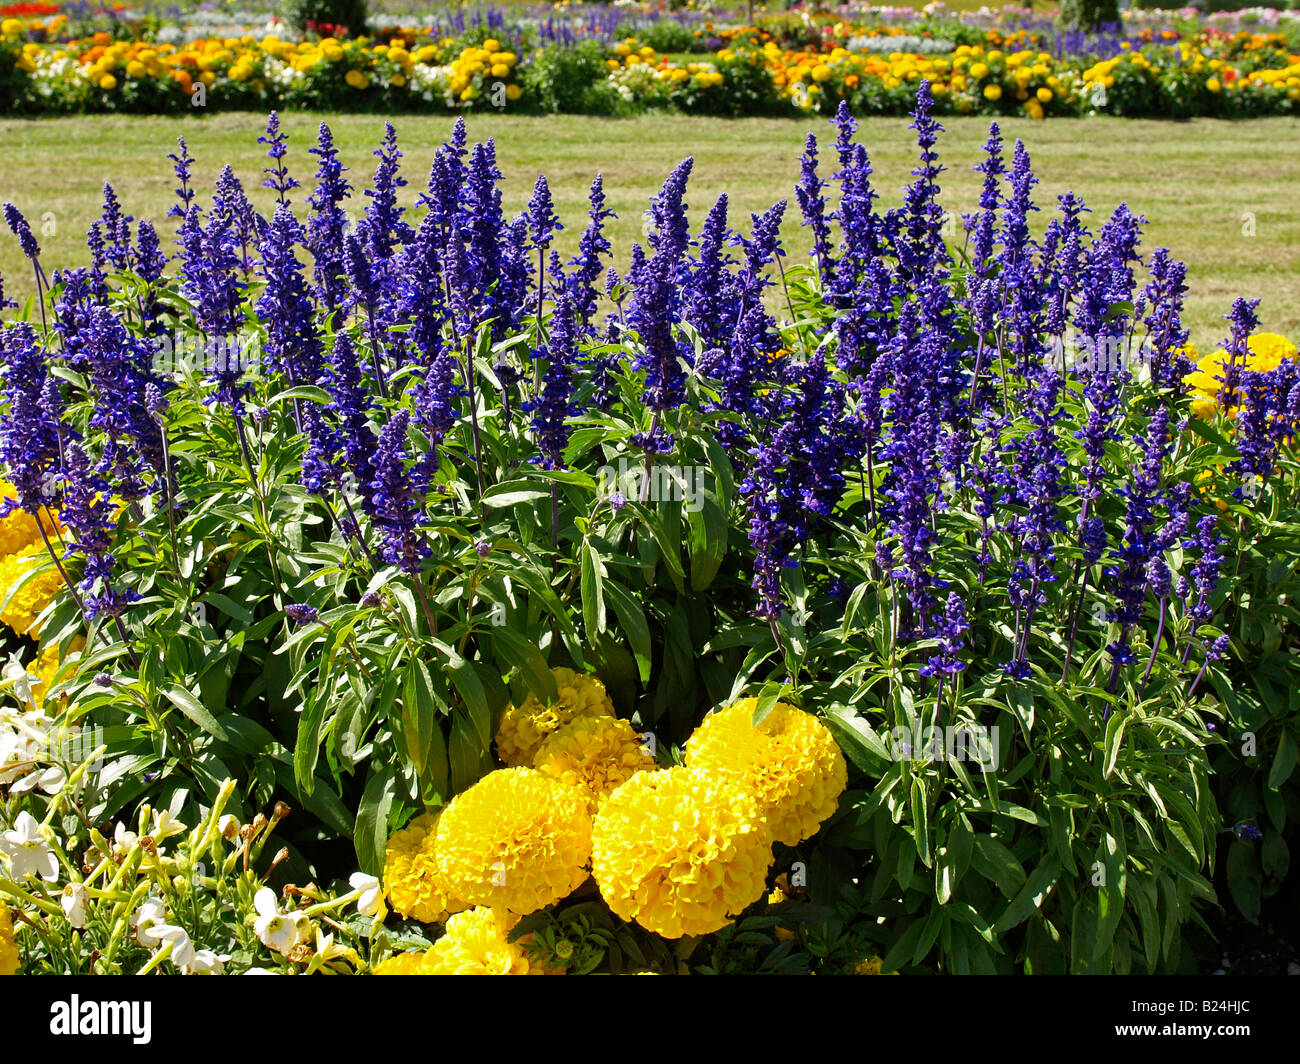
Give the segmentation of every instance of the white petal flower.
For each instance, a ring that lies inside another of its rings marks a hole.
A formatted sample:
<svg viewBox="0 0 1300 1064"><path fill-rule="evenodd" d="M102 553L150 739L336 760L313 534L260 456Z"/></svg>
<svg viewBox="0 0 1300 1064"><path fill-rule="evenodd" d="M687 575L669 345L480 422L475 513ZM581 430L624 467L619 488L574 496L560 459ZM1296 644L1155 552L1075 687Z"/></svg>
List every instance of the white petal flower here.
<svg viewBox="0 0 1300 1064"><path fill-rule="evenodd" d="M165 810L160 811L154 810L152 816L152 821L149 833L157 843L170 837L184 833L188 829L185 825L174 819L169 811Z"/></svg>
<svg viewBox="0 0 1300 1064"><path fill-rule="evenodd" d="M169 958L177 967L184 968L195 960L196 952L187 931L175 925L161 924L152 928L152 935L158 940L160 947L170 943L171 947Z"/></svg>
<svg viewBox="0 0 1300 1064"><path fill-rule="evenodd" d="M362 915L372 917L378 915L383 905L383 895L379 879L358 871L349 878L349 884L352 889L361 891L361 895L357 902L357 910Z"/></svg>
<svg viewBox="0 0 1300 1064"><path fill-rule="evenodd" d="M0 851L8 856L13 879L21 882L30 876L38 875L51 882L58 878L58 862L41 832L40 825L29 812L20 812L14 822L14 828L0 835Z"/></svg>
<svg viewBox="0 0 1300 1064"><path fill-rule="evenodd" d="M58 794L63 788L67 779L66 774L62 768L55 766L42 770L34 771L12 784L10 788L10 793L15 795L25 793L37 788L50 795Z"/></svg>
<svg viewBox="0 0 1300 1064"><path fill-rule="evenodd" d="M123 823L119 822L115 825L113 841L113 855L120 858L126 856L135 849L138 844L138 835L134 832L128 830Z"/></svg>
<svg viewBox="0 0 1300 1064"><path fill-rule="evenodd" d="M140 944L152 949L161 944L156 932L157 928L166 925L165 907L160 898L150 898L145 901L132 919L132 927Z"/></svg>
<svg viewBox="0 0 1300 1064"><path fill-rule="evenodd" d="M76 882L71 882L64 887L60 901L62 907L69 924L74 928L81 929L85 927L89 892L84 883Z"/></svg>
<svg viewBox="0 0 1300 1064"><path fill-rule="evenodd" d="M0 683L11 686L13 693L20 702L30 705L35 704L31 689L32 684L39 683L41 678L31 674L16 656L12 654L0 674Z"/></svg>
<svg viewBox="0 0 1300 1064"><path fill-rule="evenodd" d="M183 974L192 975L219 975L224 974L224 964L230 960L230 955L217 955L212 950L203 949L195 951L192 959L183 968Z"/></svg>
<svg viewBox="0 0 1300 1064"><path fill-rule="evenodd" d="M311 924L304 914L297 912L284 913L278 909L274 892L270 888L262 887L254 897L254 906L258 914L254 922L254 927L260 941L267 947L283 954L289 951L299 944L310 940L312 936Z"/></svg>

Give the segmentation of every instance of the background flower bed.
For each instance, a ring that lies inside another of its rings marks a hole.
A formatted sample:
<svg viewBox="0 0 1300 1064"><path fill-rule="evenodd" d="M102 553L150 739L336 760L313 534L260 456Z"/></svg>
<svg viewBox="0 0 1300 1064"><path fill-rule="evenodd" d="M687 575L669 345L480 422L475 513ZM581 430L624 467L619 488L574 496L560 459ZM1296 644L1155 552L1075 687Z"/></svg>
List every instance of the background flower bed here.
<svg viewBox="0 0 1300 1064"><path fill-rule="evenodd" d="M924 154L901 209L877 215L847 115L839 123L838 231L832 244L814 160L806 157L796 199L818 242L814 266L776 267L778 204L734 244L717 203L688 254L683 163L651 206L649 252L609 289L618 310L596 331L590 313L604 256L599 188L578 259L547 261L555 226L545 182L513 230L499 213L490 149L475 147L465 181L447 179L468 146L455 139L439 155L418 237L395 203L400 154L389 134L360 229L374 267L342 244L341 186L324 138L311 218L312 290L289 213L258 221L228 173L210 211L187 213L179 288L109 197L94 239L96 267L58 278L53 366L33 323L6 332L9 464L26 506L41 512L46 468L57 468L74 565L87 555L89 618L120 613L131 634L72 660L83 614L61 595L40 611L42 650L69 661L68 712L119 728L104 739L113 764L149 771L90 810L94 821L146 796L209 842L228 767L240 765L235 823L262 837L253 811L286 792L322 821L296 829L279 874L346 873L345 831L366 871L380 872L386 837L412 815L472 789L491 761L504 704L549 699L559 662L598 672L620 717L651 728L671 762L706 710L754 688L759 712L788 697L827 722L855 767L837 814L817 838L778 852L777 915L756 912L704 944L704 966L848 968L876 947L882 968L1078 970L1178 967L1177 929L1204 898L1219 822L1206 775L1220 693L1230 742L1249 730L1262 741L1236 769L1233 896L1249 904L1254 833L1283 855L1293 722L1268 673L1291 662L1288 612L1268 620L1257 601L1286 603L1291 565L1260 567L1265 558L1293 558L1292 361L1284 339L1259 352L1248 301L1233 307L1226 369L1183 387L1180 271L1166 255L1135 278L1138 220L1123 207L1088 241L1070 202L1041 246L1027 242L1032 176L1020 150L1004 187L995 138L960 266L943 245L931 119L916 121ZM244 398L237 378L185 376L162 399L148 337L169 306L212 338L236 332L246 312L278 366ZM1006 776L892 757L882 736L945 713L1004 728ZM294 971L333 950L298 933L320 910L313 887L298 917L244 879L221 926L248 914L259 941ZM705 469L704 507L593 490L599 468L622 457ZM1067 309L1082 338L1136 344L1150 363L1148 384L1102 365L1057 376L1051 314ZM116 492L137 494L139 513L104 512L77 452L57 459L34 426L64 403ZM577 897L550 916L603 959L621 930ZM165 425L187 505L173 528L165 484L142 409ZM19 790L53 789L48 823L78 798L74 765ZM129 267L116 311L95 294L118 258ZM272 189L293 199L277 134L268 129ZM138 945L179 950L200 932L138 932ZM1241 697L1219 663L1229 653L1257 677ZM784 328L761 307L767 277L789 304ZM363 535L348 530L340 506L360 487ZM510 930L448 920L449 939ZM131 905L113 896L102 932L120 926ZM528 238L546 273L508 256ZM25 821L12 846L50 849ZM311 303L349 307L345 321L320 320ZM324 432L343 433L349 483ZM177 157L183 208L192 199L184 150ZM90 375L51 384L51 366Z"/></svg>
<svg viewBox="0 0 1300 1064"><path fill-rule="evenodd" d="M94 111L173 113L205 108L298 107L378 111L486 108L621 115L658 107L705 114L826 113L845 98L858 114L904 114L921 77L935 84L939 113L1053 115L1112 114L1181 118L1197 115L1237 117L1295 113L1300 96L1300 46L1296 20L1241 17L1232 33L1181 14L1149 13L1098 35L1062 34L1050 22L1011 8L994 17L876 11L771 16L748 28L732 14L709 17L570 8L543 13L487 8L437 21L375 27L373 37L299 36L287 26L253 19L242 34L233 23L182 32L154 17L130 20L115 12L104 28L47 17L4 19L0 103L10 112L43 114Z"/></svg>

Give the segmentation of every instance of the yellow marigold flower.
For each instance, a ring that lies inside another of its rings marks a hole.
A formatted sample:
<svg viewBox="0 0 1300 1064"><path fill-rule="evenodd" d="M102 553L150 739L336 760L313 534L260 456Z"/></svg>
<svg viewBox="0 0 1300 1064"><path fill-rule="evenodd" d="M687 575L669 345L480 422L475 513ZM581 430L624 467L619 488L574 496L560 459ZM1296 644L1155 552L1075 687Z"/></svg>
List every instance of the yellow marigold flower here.
<svg viewBox="0 0 1300 1064"><path fill-rule="evenodd" d="M510 68L504 64L494 64L490 69L489 73L492 77L499 78L504 78L508 76L510 72Z"/></svg>
<svg viewBox="0 0 1300 1064"><path fill-rule="evenodd" d="M543 743L534 761L534 769L583 791L589 797L588 808L593 815L615 789L637 772L655 767L655 763L640 737L627 720L611 717L580 717L553 732Z"/></svg>
<svg viewBox="0 0 1300 1064"><path fill-rule="evenodd" d="M1257 333L1249 338L1248 347L1247 368L1258 371L1265 371L1276 369L1283 361L1294 360L1299 352L1297 346L1285 337L1275 333Z"/></svg>
<svg viewBox="0 0 1300 1064"><path fill-rule="evenodd" d="M115 77L109 73L99 78L98 84L100 88L106 91L110 91L117 86L117 81Z"/></svg>
<svg viewBox="0 0 1300 1064"><path fill-rule="evenodd" d="M15 974L18 970L19 964L19 952L16 945L13 924L9 909L6 905L0 903L0 976Z"/></svg>
<svg viewBox="0 0 1300 1064"><path fill-rule="evenodd" d="M345 80L347 84L355 89L360 90L367 88L369 85L369 77L363 71L352 69L345 74Z"/></svg>
<svg viewBox="0 0 1300 1064"><path fill-rule="evenodd" d="M883 959L878 955L873 955L857 962L851 969L851 974L858 975L882 975ZM896 971L892 974L899 974Z"/></svg>
<svg viewBox="0 0 1300 1064"><path fill-rule="evenodd" d="M416 975L429 974L426 968L427 951L410 951L393 955L374 967L371 972L375 975Z"/></svg>
<svg viewBox="0 0 1300 1064"><path fill-rule="evenodd" d="M1216 78L1211 77L1207 80L1205 84L1207 90L1213 93L1219 93L1222 87L1221 82Z"/></svg>
<svg viewBox="0 0 1300 1064"><path fill-rule="evenodd" d="M1040 103L1045 104L1049 103L1053 99L1054 95L1051 89L1046 87L1041 87L1036 90L1036 96Z"/></svg>
<svg viewBox="0 0 1300 1064"><path fill-rule="evenodd" d="M522 96L522 90L520 86L516 84L509 84L506 88L506 96L509 101L516 101Z"/></svg>
<svg viewBox="0 0 1300 1064"><path fill-rule="evenodd" d="M519 707L509 706L500 724L496 738L498 754L507 766L530 766L545 738L553 731L579 717L614 717L614 707L599 679L565 668L551 669L557 688L557 699L549 705L543 704L531 693Z"/></svg>
<svg viewBox="0 0 1300 1064"><path fill-rule="evenodd" d="M59 647L56 642L43 651L31 671L40 681L31 685L32 696L37 707L43 707L45 693L52 684L55 675L62 665L79 657L85 645L84 637L76 636L69 644L67 655L61 660L59 656Z"/></svg>
<svg viewBox="0 0 1300 1064"><path fill-rule="evenodd" d="M445 935L424 956L421 968L424 973L439 975L530 975L530 964L521 943L508 941L508 933L519 918L497 909L480 906L455 915L447 921Z"/></svg>
<svg viewBox="0 0 1300 1064"><path fill-rule="evenodd" d="M984 62L976 62L969 67L969 72L970 76L977 79L986 76L989 72L989 68Z"/></svg>
<svg viewBox="0 0 1300 1064"><path fill-rule="evenodd" d="M46 569L28 578L0 611L0 623L6 624L18 634L39 637L37 618L65 585L55 565L49 562L47 551L42 544L34 544L0 560L0 601L19 580L24 578L33 570L45 563Z"/></svg>
<svg viewBox="0 0 1300 1064"><path fill-rule="evenodd" d="M1183 381L1193 395L1192 409L1195 416L1205 419L1212 418L1217 408L1217 397L1225 377L1229 356L1225 349L1221 348L1196 360L1196 370L1184 376ZM1261 372L1276 369L1283 361L1295 359L1299 353L1296 345L1285 337L1275 333L1260 333L1248 338L1246 361L1241 368ZM1196 358L1196 350L1189 344L1181 352L1191 358Z"/></svg>
<svg viewBox="0 0 1300 1064"><path fill-rule="evenodd" d="M4 558L40 541L41 537L36 518L19 508L15 508L9 515L0 519L0 558ZM0 481L0 500L17 500L17 491L8 482ZM59 526L56 520L51 517L42 516L41 523L48 534L52 535Z"/></svg>
<svg viewBox="0 0 1300 1064"><path fill-rule="evenodd" d="M451 801L441 814L434 849L438 870L452 891L471 905L500 906L523 916L567 896L586 880L591 850L591 821L585 793L530 768L517 767L493 771Z"/></svg>
<svg viewBox="0 0 1300 1064"><path fill-rule="evenodd" d="M1002 89L1000 85L996 84L991 84L984 87L983 92L984 97L992 101L996 101L1000 99L1002 95Z"/></svg>
<svg viewBox="0 0 1300 1064"><path fill-rule="evenodd" d="M490 53L501 51L501 45L499 41L494 38L489 38L483 42L482 49Z"/></svg>
<svg viewBox="0 0 1300 1064"><path fill-rule="evenodd" d="M825 725L810 714L780 702L757 727L752 724L757 698L743 699L705 718L686 744L686 763L754 795L776 841L792 846L814 834L821 823L834 812L847 782L847 767L837 743Z"/></svg>
<svg viewBox="0 0 1300 1064"><path fill-rule="evenodd" d="M443 877L439 874L434 854L437 818L422 814L406 827L390 836L386 850L382 882L393 909L404 916L426 923L442 922L448 915L466 907L449 890Z"/></svg>
<svg viewBox="0 0 1300 1064"><path fill-rule="evenodd" d="M729 919L763 896L767 871L772 861L771 836L752 796L697 769L679 766L664 771L639 773L616 790L598 813L593 830L593 872L605 901L617 915L667 938L713 933L726 925Z"/></svg>
<svg viewBox="0 0 1300 1064"><path fill-rule="evenodd" d="M139 78L145 76L146 72L146 68L144 64L138 60L130 60L126 66L126 71L127 75L133 78Z"/></svg>

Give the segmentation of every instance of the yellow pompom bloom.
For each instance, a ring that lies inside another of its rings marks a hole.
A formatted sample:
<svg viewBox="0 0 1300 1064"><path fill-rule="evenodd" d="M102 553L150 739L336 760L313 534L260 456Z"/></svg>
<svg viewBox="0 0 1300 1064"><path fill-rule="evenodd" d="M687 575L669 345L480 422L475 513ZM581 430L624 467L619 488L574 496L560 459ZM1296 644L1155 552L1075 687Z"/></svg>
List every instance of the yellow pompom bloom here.
<svg viewBox="0 0 1300 1064"><path fill-rule="evenodd" d="M640 737L627 720L610 717L581 717L556 730L543 743L534 761L534 769L582 791L589 797L588 808L593 815L615 789L637 772L655 768L655 763Z"/></svg>
<svg viewBox="0 0 1300 1064"><path fill-rule="evenodd" d="M0 976L15 974L18 970L20 954L16 944L12 920L8 907L0 903Z"/></svg>
<svg viewBox="0 0 1300 1064"><path fill-rule="evenodd" d="M117 85L117 81L115 77L109 73L99 78L98 84L100 88L106 91L114 89Z"/></svg>
<svg viewBox="0 0 1300 1064"><path fill-rule="evenodd" d="M469 904L501 907L523 916L567 896L586 880L591 850L591 818L587 808L587 796L580 790L529 768L517 767L493 771L451 801L441 814L434 849L438 870L450 889Z"/></svg>
<svg viewBox="0 0 1300 1064"><path fill-rule="evenodd" d="M1054 95L1051 89L1046 87L1041 87L1036 90L1036 95L1040 103L1045 104L1050 103Z"/></svg>
<svg viewBox="0 0 1300 1064"><path fill-rule="evenodd" d="M551 669L557 688L557 698L550 705L544 705L531 693L519 707L509 706L500 724L496 738L498 754L507 766L530 766L542 742L553 731L579 717L614 717L614 707L599 679L564 668Z"/></svg>
<svg viewBox="0 0 1300 1064"><path fill-rule="evenodd" d="M392 955L372 969L372 975L418 975L429 974L426 968L427 951L411 951Z"/></svg>
<svg viewBox="0 0 1300 1064"><path fill-rule="evenodd" d="M1283 361L1294 360L1299 352L1296 344L1277 333L1257 333L1248 339L1248 355L1246 364L1248 369L1259 371L1266 371L1278 368Z"/></svg>
<svg viewBox="0 0 1300 1064"><path fill-rule="evenodd" d="M31 671L40 681L31 685L32 697L38 709L43 706L45 694L52 684L55 675L63 664L79 657L85 645L84 637L77 636L70 642L66 657L60 660L58 643L52 644L43 651Z"/></svg>
<svg viewBox="0 0 1300 1064"><path fill-rule="evenodd" d="M730 918L763 896L767 871L773 859L770 833L752 796L697 769L679 766L664 771L638 773L614 792L597 815L593 829L592 870L605 901L616 914L666 938L713 933L725 926Z"/></svg>
<svg viewBox="0 0 1300 1064"><path fill-rule="evenodd" d="M983 94L985 98L992 101L996 101L1000 99L1002 95L1002 87L997 84L991 84L984 87Z"/></svg>
<svg viewBox="0 0 1300 1064"><path fill-rule="evenodd" d="M0 601L18 581L26 577L25 581L0 612L0 623L6 624L18 634L39 637L38 617L65 585L58 571L49 561L47 552L42 544L34 544L0 560ZM27 575L44 563L45 569L32 577Z"/></svg>
<svg viewBox="0 0 1300 1064"><path fill-rule="evenodd" d="M823 83L830 79L832 73L829 67L824 64L819 64L813 68L811 75L814 81Z"/></svg>
<svg viewBox="0 0 1300 1064"><path fill-rule="evenodd" d="M0 34L7 36L20 36L23 32L23 23L17 19L9 18L0 23Z"/></svg>
<svg viewBox="0 0 1300 1064"><path fill-rule="evenodd" d="M41 541L41 537L36 518L20 508L15 508L6 516L0 519L0 558L4 558ZM0 500L16 500L18 491L6 482L0 480ZM51 537L59 526L56 520L51 517L42 516L41 523Z"/></svg>
<svg viewBox="0 0 1300 1064"><path fill-rule="evenodd" d="M394 910L404 916L426 923L442 922L448 915L467 907L450 892L444 879L438 872L434 851L437 830L437 818L423 814L388 839L382 881L385 892Z"/></svg>
<svg viewBox="0 0 1300 1064"><path fill-rule="evenodd" d="M517 101L522 96L522 90L520 86L516 84L509 84L506 88L506 96L509 101Z"/></svg>
<svg viewBox="0 0 1300 1064"><path fill-rule="evenodd" d="M1196 370L1184 376L1183 381L1193 395L1192 409L1195 416L1204 419L1212 418L1218 406L1218 397L1229 362L1229 352L1220 348L1196 360ZM1260 333L1250 337L1247 343L1247 355L1240 369L1264 372L1278 368L1283 361L1295 359L1299 353L1296 345L1285 337L1275 333ZM1196 357L1195 349L1188 345L1182 352L1190 357Z"/></svg>
<svg viewBox="0 0 1300 1064"><path fill-rule="evenodd" d="M495 78L504 78L508 76L510 72L510 68L504 64L494 64L489 71L490 75Z"/></svg>
<svg viewBox="0 0 1300 1064"><path fill-rule="evenodd" d="M508 941L508 933L519 918L502 911L481 906L452 916L446 923L446 933L424 956L421 966L421 973L439 975L530 975L530 964L521 943Z"/></svg>
<svg viewBox="0 0 1300 1064"><path fill-rule="evenodd" d="M969 69L970 76L977 79L986 76L989 72L989 67L980 61L971 65Z"/></svg>
<svg viewBox="0 0 1300 1064"><path fill-rule="evenodd" d="M827 727L810 714L780 702L757 727L752 724L757 698L743 699L705 718L686 744L686 763L754 795L776 841L792 846L814 834L821 823L832 814L847 783L847 767L842 753Z"/></svg>
<svg viewBox="0 0 1300 1064"><path fill-rule="evenodd" d="M369 78L363 71L352 69L345 74L345 82L354 89L361 90L366 88L370 85Z"/></svg>

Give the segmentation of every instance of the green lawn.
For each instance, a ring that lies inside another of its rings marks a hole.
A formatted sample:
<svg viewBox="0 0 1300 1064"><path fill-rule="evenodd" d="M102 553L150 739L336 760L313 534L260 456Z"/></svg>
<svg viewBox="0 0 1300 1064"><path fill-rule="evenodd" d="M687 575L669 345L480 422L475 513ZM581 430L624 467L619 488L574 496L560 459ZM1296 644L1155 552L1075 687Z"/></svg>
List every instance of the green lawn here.
<svg viewBox="0 0 1300 1064"><path fill-rule="evenodd" d="M1300 142L1300 120L1166 122L1092 119L1003 122L1007 139L1025 138L1040 180L1038 202L1048 208L1065 189L1074 188L1093 207L1095 224L1121 200L1149 218L1147 246L1166 245L1189 263L1189 321L1197 344L1215 342L1225 334L1221 318L1236 295L1262 296L1262 327L1300 338L1300 214L1294 210L1294 189L1300 186L1300 154L1283 146ZM690 153L697 160L688 198L696 226L719 192L729 193L734 222L790 193L806 131L829 132L823 120L722 120L672 116L630 120L482 115L470 118L471 138L496 137L508 212L522 210L539 171L548 174L570 248L584 224L585 195L593 174L603 172L611 206L621 215L612 233L621 265L640 231L645 203L674 164ZM43 235L45 268L84 264L83 234L98 214L101 184L111 180L130 214L163 221L175 184L166 156L179 132L187 138L206 192L221 165L230 162L264 209L270 201L259 184L261 119L255 115L227 114L194 119L91 117L33 121L0 119L0 200L16 201ZM941 151L948 170L944 205L957 213L973 208L980 179L968 169L977 161L988 123L977 119L949 119ZM884 203L894 205L914 163L906 119L872 119L861 124ZM402 116L395 121L406 156L409 198L423 187L433 149L451 130L448 117ZM378 116L329 116L353 180L369 179L383 122ZM321 116L291 114L283 122L291 137L291 169L309 183L315 159L307 154ZM30 275L7 231L0 234L0 266L11 294L31 291ZM794 255L807 249L792 199L784 234Z"/></svg>

